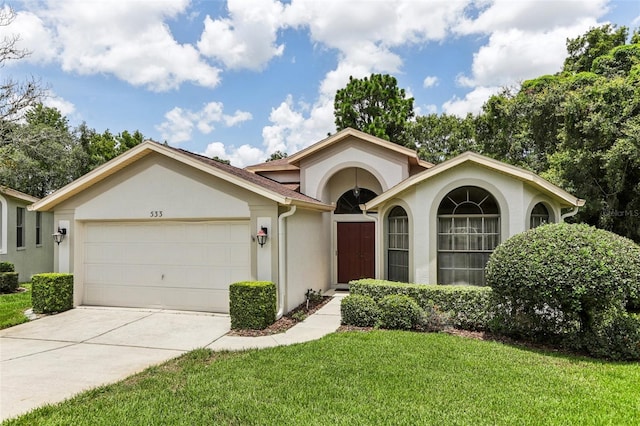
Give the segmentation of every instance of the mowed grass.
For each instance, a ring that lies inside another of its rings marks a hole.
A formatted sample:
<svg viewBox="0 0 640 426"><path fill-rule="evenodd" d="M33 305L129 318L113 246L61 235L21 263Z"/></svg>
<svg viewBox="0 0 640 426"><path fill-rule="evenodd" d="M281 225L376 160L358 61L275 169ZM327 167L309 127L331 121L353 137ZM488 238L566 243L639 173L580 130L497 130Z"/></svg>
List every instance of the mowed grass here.
<svg viewBox="0 0 640 426"><path fill-rule="evenodd" d="M640 365L611 363L551 354L443 334L425 334L406 332L374 331L338 333L307 344L237 353L213 353L207 350L198 350L115 384L90 391L58 405L44 407L7 423L11 425L123 425L178 425L428 425L495 424L540 425L636 424L640 423Z"/></svg>
<svg viewBox="0 0 640 426"><path fill-rule="evenodd" d="M31 283L23 283L19 286L28 290L24 292L5 294L0 294L0 329L6 328L29 321L24 314L24 311L28 309L32 306L31 291Z"/></svg>

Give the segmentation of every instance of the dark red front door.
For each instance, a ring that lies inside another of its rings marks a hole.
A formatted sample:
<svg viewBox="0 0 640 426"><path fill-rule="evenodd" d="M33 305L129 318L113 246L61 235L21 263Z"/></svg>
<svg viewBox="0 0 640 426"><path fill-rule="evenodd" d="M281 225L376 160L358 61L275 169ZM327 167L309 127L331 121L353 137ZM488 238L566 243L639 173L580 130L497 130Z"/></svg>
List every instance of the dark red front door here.
<svg viewBox="0 0 640 426"><path fill-rule="evenodd" d="M375 262L374 258L375 240L375 229L374 222L338 222L337 227L338 271L338 283L347 283L352 280L363 278L373 278L375 274Z"/></svg>

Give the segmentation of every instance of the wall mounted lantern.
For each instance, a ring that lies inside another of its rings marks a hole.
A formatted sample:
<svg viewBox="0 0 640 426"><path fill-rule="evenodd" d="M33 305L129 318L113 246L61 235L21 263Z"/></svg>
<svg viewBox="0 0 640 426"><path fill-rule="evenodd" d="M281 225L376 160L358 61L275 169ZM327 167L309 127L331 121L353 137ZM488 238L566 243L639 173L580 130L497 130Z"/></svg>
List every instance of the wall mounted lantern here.
<svg viewBox="0 0 640 426"><path fill-rule="evenodd" d="M52 236L55 242L59 245L64 239L67 232L67 229L58 227L58 231L56 233L52 234Z"/></svg>
<svg viewBox="0 0 640 426"><path fill-rule="evenodd" d="M268 230L266 227L262 226L260 230L257 234L256 237L258 243L261 247L265 244L268 237Z"/></svg>

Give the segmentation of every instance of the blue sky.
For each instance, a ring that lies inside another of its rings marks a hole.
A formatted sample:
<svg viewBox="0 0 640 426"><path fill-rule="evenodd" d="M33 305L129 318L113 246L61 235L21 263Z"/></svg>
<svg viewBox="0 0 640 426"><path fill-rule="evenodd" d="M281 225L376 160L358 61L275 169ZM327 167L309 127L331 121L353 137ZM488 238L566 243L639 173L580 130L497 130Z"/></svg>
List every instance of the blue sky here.
<svg viewBox="0 0 640 426"><path fill-rule="evenodd" d="M565 38L581 35L589 28L608 22L633 28L640 26L640 2L635 0L548 1L544 0L386 0L229 0L60 0L40 1L30 0L4 3L18 12L13 24L0 28L0 35L19 34L20 46L32 52L29 58L1 67L2 76L20 80L35 75L50 89L46 104L60 109L74 126L82 122L99 131L139 130L149 138L200 153L230 159L234 165L243 166L263 161L277 149L291 154L336 130L333 123L333 97L337 89L345 86L350 75L360 78L375 72L392 74L414 98L417 114L477 112L488 97L502 87L516 85L522 80L559 71L565 58Z"/></svg>

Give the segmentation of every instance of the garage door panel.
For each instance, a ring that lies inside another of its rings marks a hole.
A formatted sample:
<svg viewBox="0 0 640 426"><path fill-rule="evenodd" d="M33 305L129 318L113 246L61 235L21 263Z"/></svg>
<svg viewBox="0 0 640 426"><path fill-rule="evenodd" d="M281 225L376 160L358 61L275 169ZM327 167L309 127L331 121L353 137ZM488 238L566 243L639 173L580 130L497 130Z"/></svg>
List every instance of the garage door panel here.
<svg viewBox="0 0 640 426"><path fill-rule="evenodd" d="M232 282L250 279L250 259L251 241L248 221L236 222L182 223L165 222L161 223L91 223L86 225L84 248L84 304L136 307L143 307L220 312L228 312L228 289Z"/></svg>

